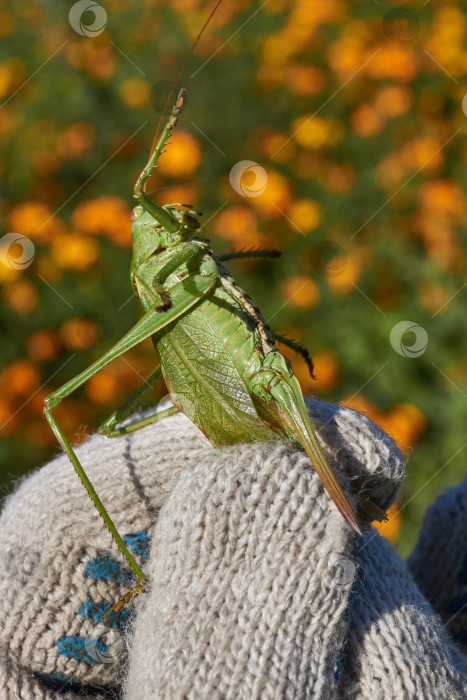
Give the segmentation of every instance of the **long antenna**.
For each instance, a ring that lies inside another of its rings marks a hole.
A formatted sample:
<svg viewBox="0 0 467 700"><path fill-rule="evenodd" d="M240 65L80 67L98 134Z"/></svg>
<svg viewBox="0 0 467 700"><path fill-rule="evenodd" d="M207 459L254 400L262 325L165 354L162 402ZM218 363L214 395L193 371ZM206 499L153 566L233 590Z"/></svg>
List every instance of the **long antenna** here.
<svg viewBox="0 0 467 700"><path fill-rule="evenodd" d="M191 56L209 23L223 0L218 0L218 1L205 22L186 57L180 69L166 102L157 127L156 133L153 140L151 148L151 156L156 146L159 130L163 119L176 87Z"/></svg>

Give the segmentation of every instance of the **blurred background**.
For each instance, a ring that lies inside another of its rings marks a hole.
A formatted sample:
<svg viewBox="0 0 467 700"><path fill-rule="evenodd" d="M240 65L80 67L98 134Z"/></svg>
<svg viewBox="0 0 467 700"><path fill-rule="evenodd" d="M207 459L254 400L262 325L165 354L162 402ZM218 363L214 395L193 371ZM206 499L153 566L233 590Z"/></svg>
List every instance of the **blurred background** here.
<svg viewBox="0 0 467 700"><path fill-rule="evenodd" d="M467 399L465 284L467 83L466 16L459 1L403 3L333 0L224 0L189 62L181 82L189 88L187 103L176 133L149 185L159 203L190 202L203 212L204 233L217 251L256 247L279 248L281 260L230 263L230 270L254 299L273 328L306 345L314 359L317 381L311 380L300 357L289 353L304 392L363 410L393 436L408 458L406 483L385 532L406 556L413 545L424 511L439 493L465 476ZM1 494L11 493L17 479L59 453L58 446L42 415L44 397L85 368L135 324L141 313L130 286L128 273L131 256L130 218L133 185L146 160L162 109L182 62L214 3L201 0L118 0L70 2L0 1L1 240L0 244L1 326L0 426ZM56 410L57 418L75 444L84 438L139 385L156 364L152 345L148 341L100 372ZM154 403L168 392L162 382L148 399Z"/></svg>

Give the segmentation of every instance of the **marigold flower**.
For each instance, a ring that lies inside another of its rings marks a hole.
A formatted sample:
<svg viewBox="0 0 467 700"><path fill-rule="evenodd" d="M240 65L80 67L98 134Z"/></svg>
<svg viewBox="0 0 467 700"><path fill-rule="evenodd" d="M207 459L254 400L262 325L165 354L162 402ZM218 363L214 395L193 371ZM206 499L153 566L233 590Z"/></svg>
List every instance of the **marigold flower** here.
<svg viewBox="0 0 467 700"><path fill-rule="evenodd" d="M343 255L335 258L332 265L328 265L324 272L329 286L334 291L341 294L345 294L352 291L359 277L361 269L360 264L356 258L351 256Z"/></svg>
<svg viewBox="0 0 467 700"><path fill-rule="evenodd" d="M99 246L96 240L85 235L70 233L57 236L53 242L51 250L52 259L61 268L76 270L82 270L91 265L99 258Z"/></svg>
<svg viewBox="0 0 467 700"><path fill-rule="evenodd" d="M51 210L43 202L32 201L18 205L10 212L9 221L11 230L43 241L49 241L53 239L54 234L64 229L63 223L58 217L54 216Z"/></svg>
<svg viewBox="0 0 467 700"><path fill-rule="evenodd" d="M120 94L125 102L132 107L145 108L150 104L151 90L150 85L145 80L138 78L132 78L124 81L120 87Z"/></svg>
<svg viewBox="0 0 467 700"><path fill-rule="evenodd" d="M177 130L174 134L167 146L165 151L158 162L159 168L159 172L163 175L176 178L190 176L196 171L201 161L201 148L198 141L191 133L181 130Z"/></svg>
<svg viewBox="0 0 467 700"><path fill-rule="evenodd" d="M26 343L26 349L33 360L47 361L56 357L60 351L60 343L55 332L49 329L44 329L32 334L28 339Z"/></svg>
<svg viewBox="0 0 467 700"><path fill-rule="evenodd" d="M323 211L321 205L317 202L311 199L300 199L292 202L287 212L288 217L300 232L307 233L318 227L323 218Z"/></svg>
<svg viewBox="0 0 467 700"><path fill-rule="evenodd" d="M313 354L314 373L316 377L316 381L313 384L313 390L317 392L328 392L334 389L337 384L339 376L339 368L336 354L332 349L327 349Z"/></svg>
<svg viewBox="0 0 467 700"><path fill-rule="evenodd" d="M407 112L411 105L412 99L412 93L406 86L392 85L386 85L377 92L375 102L375 106L380 114L386 117L396 117Z"/></svg>
<svg viewBox="0 0 467 700"><path fill-rule="evenodd" d="M418 192L418 197L422 206L428 210L436 214L436 216L443 215L455 219L464 215L466 211L466 202L464 193L462 187L456 182L447 178L428 181L421 185Z"/></svg>
<svg viewBox="0 0 467 700"><path fill-rule="evenodd" d="M411 47L392 44L385 44L368 63L365 70L370 77L378 79L390 79L399 80L405 82L410 82L417 76L419 60L418 54Z"/></svg>
<svg viewBox="0 0 467 700"><path fill-rule="evenodd" d="M371 525L378 530L380 534L394 544L399 537L402 521L402 507L397 501L391 505L387 512L388 520L389 521L380 523L378 521L374 521Z"/></svg>
<svg viewBox="0 0 467 700"><path fill-rule="evenodd" d="M286 177L274 170L270 169L266 169L267 175L267 181L264 189L259 196L252 197L250 200L253 206L264 216L270 218L279 218L287 208L292 198L290 186Z"/></svg>
<svg viewBox="0 0 467 700"><path fill-rule="evenodd" d="M84 152L91 147L94 142L94 129L92 125L86 122L79 122L71 125L61 133L59 135L56 140L56 148L58 153L62 158L69 159L73 159L80 158Z"/></svg>
<svg viewBox="0 0 467 700"><path fill-rule="evenodd" d="M419 438L426 428L426 419L422 411L415 406L409 403L400 403L395 406L388 412L383 417L379 422L382 426L396 441L400 449L405 452L415 445Z"/></svg>
<svg viewBox="0 0 467 700"><path fill-rule="evenodd" d="M350 124L356 133L357 133L361 136L372 136L380 132L384 125L384 119L379 111L369 103L362 103L352 113L350 116Z"/></svg>
<svg viewBox="0 0 467 700"><path fill-rule="evenodd" d="M39 373L32 363L26 359L19 359L8 365L3 372L0 378L0 382L2 389L6 396L14 397L27 395L32 392L38 386L40 379Z"/></svg>
<svg viewBox="0 0 467 700"><path fill-rule="evenodd" d="M237 249L267 246L267 240L257 231L257 220L255 214L251 209L242 205L233 205L220 212L213 222L213 228L217 235L232 242Z"/></svg>
<svg viewBox="0 0 467 700"><path fill-rule="evenodd" d="M323 70L317 67L305 63L301 64L298 63L287 67L286 74L286 87L292 94L309 96L318 94L323 91L325 84L325 76Z"/></svg>
<svg viewBox="0 0 467 700"><path fill-rule="evenodd" d="M98 336L98 329L96 323L92 320L81 318L74 318L64 322L60 328L59 333L60 338L66 347L73 350L82 350L91 347L95 342Z"/></svg>
<svg viewBox="0 0 467 700"><path fill-rule="evenodd" d="M28 279L19 279L6 285L3 292L6 300L12 309L21 313L29 313L35 309L38 303L39 297L36 287Z"/></svg>
<svg viewBox="0 0 467 700"><path fill-rule="evenodd" d="M118 393L120 385L118 374L113 367L104 367L101 371L91 377L86 386L86 392L90 399L98 403L104 404L110 402Z"/></svg>
<svg viewBox="0 0 467 700"><path fill-rule="evenodd" d="M131 221L130 217L131 213L126 203L118 196L108 195L80 203L73 212L72 217L72 221L76 229L89 233L105 233L116 245L127 246L131 245Z"/></svg>
<svg viewBox="0 0 467 700"><path fill-rule="evenodd" d="M340 142L344 134L344 128L342 123L336 119L325 119L319 116L307 115L303 115L292 122L292 133L293 137L298 144L306 148L313 149L318 149L326 145L334 145Z"/></svg>
<svg viewBox="0 0 467 700"><path fill-rule="evenodd" d="M319 287L313 279L305 275L296 275L286 280L283 289L283 294L285 301L299 308L309 308L317 305L320 299L320 294Z"/></svg>

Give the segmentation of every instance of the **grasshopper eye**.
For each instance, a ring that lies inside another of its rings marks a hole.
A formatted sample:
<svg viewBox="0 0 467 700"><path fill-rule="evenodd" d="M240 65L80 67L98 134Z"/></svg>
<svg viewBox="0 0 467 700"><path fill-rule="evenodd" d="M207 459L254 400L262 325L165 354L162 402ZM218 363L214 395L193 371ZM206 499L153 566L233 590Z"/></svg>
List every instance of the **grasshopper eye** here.
<svg viewBox="0 0 467 700"><path fill-rule="evenodd" d="M141 205L137 205L132 211L131 216L131 221L133 221L137 219L142 213L144 211L142 206Z"/></svg>

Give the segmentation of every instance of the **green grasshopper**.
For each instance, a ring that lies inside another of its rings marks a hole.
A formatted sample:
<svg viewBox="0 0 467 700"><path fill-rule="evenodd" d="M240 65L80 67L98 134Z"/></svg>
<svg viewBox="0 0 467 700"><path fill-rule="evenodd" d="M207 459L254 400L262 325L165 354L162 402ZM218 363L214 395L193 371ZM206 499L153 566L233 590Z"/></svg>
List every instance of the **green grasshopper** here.
<svg viewBox="0 0 467 700"><path fill-rule="evenodd" d="M320 447L309 418L300 387L289 361L274 344L275 337L250 299L235 282L223 262L233 258L267 255L273 251L253 251L221 256L214 253L206 241L200 238L200 223L188 205L158 205L145 194L145 184L175 127L183 104L185 89L182 89L159 139L135 185L134 196L138 204L132 211L133 254L130 271L131 282L145 313L126 335L87 369L48 396L45 401L44 414L137 579L138 585L113 609L117 609L142 589L145 575L128 549L93 487L69 442L52 414L52 410L66 397L107 364L151 336L160 363L140 388L99 427L100 432L110 437L122 435L181 411L201 430L214 446L257 441L264 442L281 439L294 447L305 451L337 507L349 524L361 535L360 523ZM118 427L148 388L154 385L163 375L174 405L124 426ZM280 337L285 343L308 354L293 342Z"/></svg>

